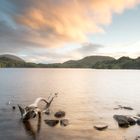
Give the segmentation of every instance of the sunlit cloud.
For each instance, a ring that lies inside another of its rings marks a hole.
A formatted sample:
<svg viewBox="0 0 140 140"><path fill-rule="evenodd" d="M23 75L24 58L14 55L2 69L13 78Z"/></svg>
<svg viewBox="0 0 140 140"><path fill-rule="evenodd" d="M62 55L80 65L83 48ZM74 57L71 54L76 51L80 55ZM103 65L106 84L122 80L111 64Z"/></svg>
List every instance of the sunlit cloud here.
<svg viewBox="0 0 140 140"><path fill-rule="evenodd" d="M120 14L126 9L132 8L138 4L140 3L140 1L138 0L116 0L118 1L112 0L69 0L71 1L63 0L44 0L36 1L30 0L31 5L25 7L17 14L14 17L17 23L29 28L35 32L35 35L30 37L31 40L36 40L34 41L38 42L44 46L59 46L59 42L62 46L63 43L72 42L78 42L82 43L88 41L88 39L87 35L92 34L100 33L104 33L104 26L105 26L109 25L112 21L112 15L115 13Z"/></svg>
<svg viewBox="0 0 140 140"><path fill-rule="evenodd" d="M121 15L123 12L136 7L140 2L140 0L23 0L25 1L17 0L1 0L0 11L0 53L14 53L24 57L27 61L51 63L49 62L63 62L70 59L79 59L87 55L118 55L123 54L124 51L129 53L133 52L139 54L135 51L126 51L127 48L122 49L121 47L107 46L99 41L95 43L94 42L95 35L99 34L103 34L103 36L106 36L106 27L112 24L113 20L113 15ZM69 49L62 49L65 47L69 47ZM71 47L70 44L75 44ZM56 50L59 49L59 51Z"/></svg>

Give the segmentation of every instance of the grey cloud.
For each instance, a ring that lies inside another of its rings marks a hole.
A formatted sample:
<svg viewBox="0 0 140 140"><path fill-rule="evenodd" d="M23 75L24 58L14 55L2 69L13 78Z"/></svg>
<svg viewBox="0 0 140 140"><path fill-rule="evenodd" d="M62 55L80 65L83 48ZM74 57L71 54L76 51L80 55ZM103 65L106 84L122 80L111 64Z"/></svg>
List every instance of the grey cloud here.
<svg viewBox="0 0 140 140"><path fill-rule="evenodd" d="M64 53L58 52L54 49L47 49L43 51L41 50L43 49L37 50L32 50L32 51L29 56L27 56L23 57L27 60L28 60L40 63L57 63L61 62L61 63L68 60L73 60L80 59L86 56L95 55L98 51L99 50L103 48L105 46L98 44L86 43L83 45L81 45L81 47L77 49L71 50L73 51L68 51Z"/></svg>
<svg viewBox="0 0 140 140"><path fill-rule="evenodd" d="M77 49L78 52L84 54L94 53L95 52L101 48L105 47L104 46L99 44L85 43L81 48Z"/></svg>

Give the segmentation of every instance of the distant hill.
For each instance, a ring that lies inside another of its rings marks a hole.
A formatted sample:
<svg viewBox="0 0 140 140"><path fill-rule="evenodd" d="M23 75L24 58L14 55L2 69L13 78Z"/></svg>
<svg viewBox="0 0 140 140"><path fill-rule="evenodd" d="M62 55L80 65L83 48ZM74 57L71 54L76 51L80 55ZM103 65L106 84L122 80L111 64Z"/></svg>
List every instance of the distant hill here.
<svg viewBox="0 0 140 140"><path fill-rule="evenodd" d="M0 55L0 67L24 67L25 61L22 59L16 56L7 54L5 55Z"/></svg>
<svg viewBox="0 0 140 140"><path fill-rule="evenodd" d="M4 59L5 58L17 61L24 62L26 62L24 60L19 57L18 57L14 55L6 54L2 54L4 55L0 55L0 60Z"/></svg>
<svg viewBox="0 0 140 140"><path fill-rule="evenodd" d="M97 62L94 66L93 64L92 68L97 69L140 69L140 57L139 57L135 59L134 59L127 57L122 57L116 60L113 60L109 61Z"/></svg>
<svg viewBox="0 0 140 140"><path fill-rule="evenodd" d="M95 64L98 62L106 61L110 60L108 61L112 60L116 60L112 57L106 56L89 56L85 57L79 60L73 60L67 61L61 64L61 67L68 68L90 68Z"/></svg>
<svg viewBox="0 0 140 140"><path fill-rule="evenodd" d="M88 56L83 58L79 60L70 60L63 63L60 63L44 64L41 63L39 64L34 63L26 62L22 59L16 56L12 55L5 54L7 55L0 55L0 67L3 68L7 67L8 68L85 68L102 69L140 69L140 57L134 59L127 57L122 57L118 59L117 60L112 57L104 56Z"/></svg>

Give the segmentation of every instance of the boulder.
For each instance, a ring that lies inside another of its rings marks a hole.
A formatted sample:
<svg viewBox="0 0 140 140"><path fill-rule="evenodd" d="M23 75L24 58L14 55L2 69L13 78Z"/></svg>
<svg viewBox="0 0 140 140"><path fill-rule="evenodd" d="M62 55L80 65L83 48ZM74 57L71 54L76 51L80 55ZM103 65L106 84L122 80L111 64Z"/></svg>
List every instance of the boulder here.
<svg viewBox="0 0 140 140"><path fill-rule="evenodd" d="M98 125L94 125L94 128L97 130L102 131L108 128L108 125L102 124L96 124Z"/></svg>
<svg viewBox="0 0 140 140"><path fill-rule="evenodd" d="M136 123L136 122L133 118L129 117L127 117L127 121L129 122L129 125L135 125Z"/></svg>
<svg viewBox="0 0 140 140"><path fill-rule="evenodd" d="M138 119L137 122L138 125L140 125L140 119Z"/></svg>
<svg viewBox="0 0 140 140"><path fill-rule="evenodd" d="M60 125L63 126L67 126L69 124L69 120L67 119L64 119L60 120Z"/></svg>
<svg viewBox="0 0 140 140"><path fill-rule="evenodd" d="M54 116L58 118L61 118L65 116L65 112L63 111L59 111L55 113Z"/></svg>
<svg viewBox="0 0 140 140"><path fill-rule="evenodd" d="M56 126L59 122L59 120L44 120L46 124L52 127Z"/></svg>
<svg viewBox="0 0 140 140"><path fill-rule="evenodd" d="M135 125L136 123L136 121L132 118L128 116L120 115L115 115L113 116L116 121L117 121L119 126L122 127L129 127L129 125Z"/></svg>
<svg viewBox="0 0 140 140"><path fill-rule="evenodd" d="M117 121L119 126L122 127L126 128L129 127L129 123L127 117L122 115L114 115L113 118Z"/></svg>
<svg viewBox="0 0 140 140"><path fill-rule="evenodd" d="M138 136L134 139L136 140L140 140L140 136Z"/></svg>
<svg viewBox="0 0 140 140"><path fill-rule="evenodd" d="M14 106L12 106L12 109L15 110L17 108Z"/></svg>

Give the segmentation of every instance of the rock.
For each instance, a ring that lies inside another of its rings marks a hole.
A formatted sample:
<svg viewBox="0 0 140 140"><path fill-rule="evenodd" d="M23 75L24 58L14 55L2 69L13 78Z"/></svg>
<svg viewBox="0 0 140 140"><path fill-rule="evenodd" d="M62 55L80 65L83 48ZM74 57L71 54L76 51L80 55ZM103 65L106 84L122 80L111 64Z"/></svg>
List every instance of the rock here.
<svg viewBox="0 0 140 140"><path fill-rule="evenodd" d="M134 110L134 109L130 107L125 106L121 108L123 108L129 110Z"/></svg>
<svg viewBox="0 0 140 140"><path fill-rule="evenodd" d="M136 122L133 118L129 117L127 117L127 121L128 121L130 125L135 125L136 123Z"/></svg>
<svg viewBox="0 0 140 140"><path fill-rule="evenodd" d="M67 126L69 124L69 120L67 119L64 119L60 120L60 125L63 126Z"/></svg>
<svg viewBox="0 0 140 140"><path fill-rule="evenodd" d="M120 109L120 107L115 107L114 110L116 110Z"/></svg>
<svg viewBox="0 0 140 140"><path fill-rule="evenodd" d="M140 136L138 136L134 139L136 140L140 140Z"/></svg>
<svg viewBox="0 0 140 140"><path fill-rule="evenodd" d="M17 108L14 106L12 106L12 109L15 110Z"/></svg>
<svg viewBox="0 0 140 140"><path fill-rule="evenodd" d="M94 125L94 128L97 130L102 131L108 128L108 125L102 124L96 124L98 125Z"/></svg>
<svg viewBox="0 0 140 140"><path fill-rule="evenodd" d="M138 125L140 125L140 119L138 119L137 122Z"/></svg>
<svg viewBox="0 0 140 140"><path fill-rule="evenodd" d="M44 120L46 124L52 127L56 126L59 122L59 120Z"/></svg>
<svg viewBox="0 0 140 140"><path fill-rule="evenodd" d="M63 111L60 111L56 112L54 116L58 118L61 118L65 116L65 112Z"/></svg>
<svg viewBox="0 0 140 140"><path fill-rule="evenodd" d="M50 113L50 110L46 110L43 112L47 115L50 115L51 111Z"/></svg>
<svg viewBox="0 0 140 140"><path fill-rule="evenodd" d="M115 115L113 116L116 121L117 121L119 126L122 127L129 127L129 125L135 125L136 123L136 121L132 118L128 116L120 115Z"/></svg>
<svg viewBox="0 0 140 140"><path fill-rule="evenodd" d="M117 121L119 126L122 127L126 128L129 127L129 123L127 117L122 115L114 115L113 118Z"/></svg>
<svg viewBox="0 0 140 140"><path fill-rule="evenodd" d="M118 105L119 106L113 109L115 110L120 109L133 110L135 110L131 107L126 106Z"/></svg>

